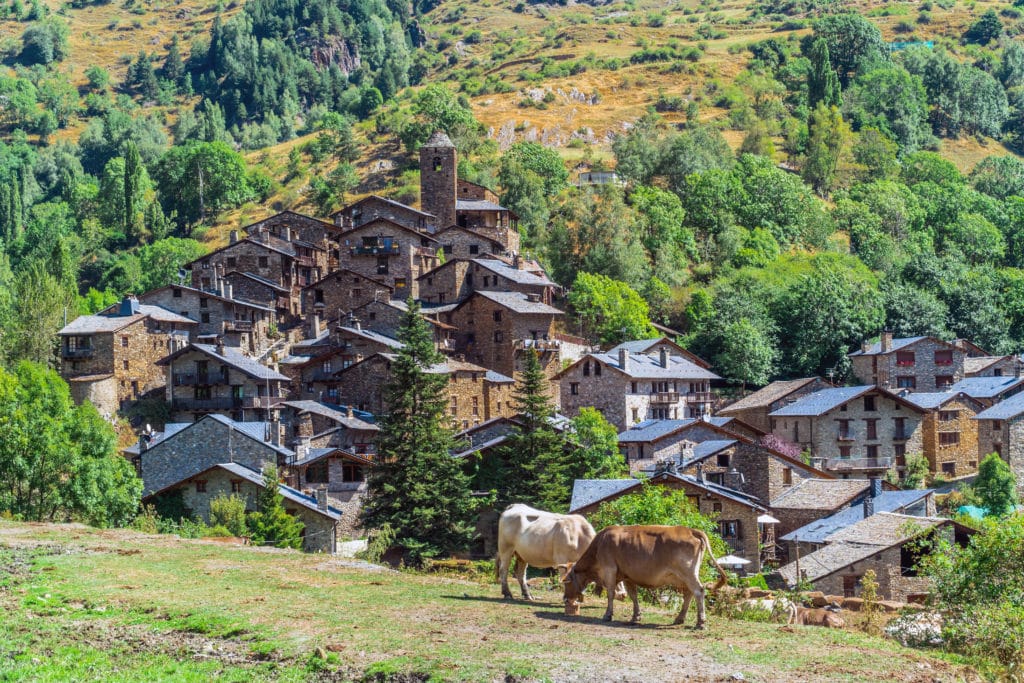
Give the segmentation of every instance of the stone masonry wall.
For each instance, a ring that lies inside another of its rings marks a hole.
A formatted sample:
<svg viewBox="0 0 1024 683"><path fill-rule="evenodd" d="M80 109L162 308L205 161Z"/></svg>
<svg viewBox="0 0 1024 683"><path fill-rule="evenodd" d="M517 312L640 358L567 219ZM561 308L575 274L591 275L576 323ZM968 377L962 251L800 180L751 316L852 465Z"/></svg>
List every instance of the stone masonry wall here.
<svg viewBox="0 0 1024 683"><path fill-rule="evenodd" d="M947 477L961 477L976 473L978 464L978 420L971 419L977 414L978 406L972 401L959 398L950 401L943 405L940 410L930 411L925 418L923 426L923 453L929 462L929 468L932 473L939 473ZM941 433L954 433L959 435L959 443L944 445L940 437ZM941 412L956 412L956 418L952 420L941 420Z"/></svg>
<svg viewBox="0 0 1024 683"><path fill-rule="evenodd" d="M245 238L223 249L196 260L192 266L192 286L201 289L210 289L216 286L216 280L218 273L222 275L231 271L249 272L269 280L289 289L293 286L291 270L292 258L254 240Z"/></svg>
<svg viewBox="0 0 1024 683"><path fill-rule="evenodd" d="M463 228L451 228L435 236L441 244L447 258L472 258L489 254L494 255L504 254L505 250L503 245L489 237L480 235Z"/></svg>
<svg viewBox="0 0 1024 683"><path fill-rule="evenodd" d="M339 317L343 319L345 314L368 303L378 300L389 301L394 289L384 283L350 270L344 270L333 273L302 291L302 313L308 317L315 311L321 311L322 321L331 320Z"/></svg>
<svg viewBox="0 0 1024 683"><path fill-rule="evenodd" d="M899 387L898 377L913 377L916 385L910 389L920 392L933 392L945 390L937 382L936 378L942 376L951 378L951 384L964 378L964 351L927 338L899 350L914 353L914 362L910 365L898 365L898 351L867 356L861 355L851 357L854 374L861 381L867 384L874 384L896 391ZM936 365L934 351L945 351L952 350L952 365Z"/></svg>

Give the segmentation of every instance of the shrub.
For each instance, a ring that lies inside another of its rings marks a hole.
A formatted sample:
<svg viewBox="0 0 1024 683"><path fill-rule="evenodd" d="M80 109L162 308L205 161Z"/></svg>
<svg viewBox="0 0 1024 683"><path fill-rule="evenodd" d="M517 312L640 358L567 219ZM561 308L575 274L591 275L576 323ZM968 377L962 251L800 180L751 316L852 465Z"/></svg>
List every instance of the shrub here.
<svg viewBox="0 0 1024 683"><path fill-rule="evenodd" d="M220 527L225 529L229 532L227 535L239 537L247 534L246 518L246 503L242 497L234 494L228 495L222 494L210 500L210 524L214 527Z"/></svg>

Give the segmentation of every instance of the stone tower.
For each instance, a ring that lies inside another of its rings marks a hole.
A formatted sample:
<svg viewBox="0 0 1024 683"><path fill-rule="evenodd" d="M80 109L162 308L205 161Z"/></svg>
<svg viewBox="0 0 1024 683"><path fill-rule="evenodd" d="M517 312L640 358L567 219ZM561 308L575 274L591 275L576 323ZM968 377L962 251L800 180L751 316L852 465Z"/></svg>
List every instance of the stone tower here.
<svg viewBox="0 0 1024 683"><path fill-rule="evenodd" d="M420 149L420 196L421 210L434 215L437 219L437 229L441 230L456 224L457 178L457 157L456 148L445 133L437 130Z"/></svg>

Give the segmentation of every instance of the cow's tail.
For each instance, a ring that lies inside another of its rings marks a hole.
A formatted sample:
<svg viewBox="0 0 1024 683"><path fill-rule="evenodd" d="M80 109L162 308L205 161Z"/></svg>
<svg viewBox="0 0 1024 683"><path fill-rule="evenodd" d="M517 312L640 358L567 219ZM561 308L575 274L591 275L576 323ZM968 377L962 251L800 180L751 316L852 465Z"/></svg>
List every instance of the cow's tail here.
<svg viewBox="0 0 1024 683"><path fill-rule="evenodd" d="M710 590L717 591L724 587L728 581L728 575L717 562L712 549L709 538L703 531L696 530L696 534L700 539L707 554L719 575L718 581L710 587Z"/></svg>

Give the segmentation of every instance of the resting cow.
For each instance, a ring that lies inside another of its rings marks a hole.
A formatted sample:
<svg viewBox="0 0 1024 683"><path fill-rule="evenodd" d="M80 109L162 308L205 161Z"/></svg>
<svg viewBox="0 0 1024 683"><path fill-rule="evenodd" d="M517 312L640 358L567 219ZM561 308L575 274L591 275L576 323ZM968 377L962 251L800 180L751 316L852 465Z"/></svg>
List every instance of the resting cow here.
<svg viewBox="0 0 1024 683"><path fill-rule="evenodd" d="M692 598L697 597L697 628L703 628L705 621L705 590L699 579L700 568L706 551L711 560L715 562L707 535L701 531L679 526L610 526L599 533L577 562L570 568L563 580L566 614L576 614L583 590L592 582L596 582L609 591L607 608L603 618L609 622L613 615L613 598L611 589L621 580L633 602L633 623L638 623L641 616L636 587L655 588L670 586L684 593L683 607L673 623L683 624ZM715 563L720 579L711 589L716 591L726 584L727 574Z"/></svg>
<svg viewBox="0 0 1024 683"><path fill-rule="evenodd" d="M753 598L742 601L736 606L740 611L765 612L772 618L785 616L787 625L795 622L797 611L797 607L792 601L785 597L780 597L776 599L770 598Z"/></svg>
<svg viewBox="0 0 1024 683"><path fill-rule="evenodd" d="M843 628L845 624L844 620L832 610L825 608L813 608L797 607L794 619L791 623L796 625L817 626L828 628Z"/></svg>
<svg viewBox="0 0 1024 683"><path fill-rule="evenodd" d="M525 599L533 600L525 576L527 565L543 568L563 566L576 561L588 547L595 536L595 531L589 522L581 515L564 515L538 510L522 504L512 504L501 514L498 526L498 555L497 570L501 581L502 593L505 598L513 598L508 585L508 574L513 555L517 558L515 573Z"/></svg>

